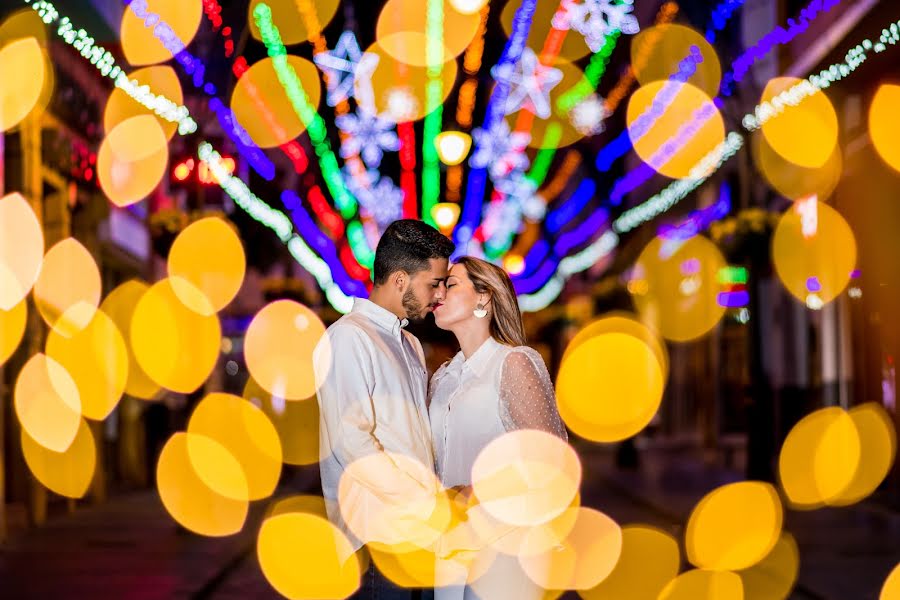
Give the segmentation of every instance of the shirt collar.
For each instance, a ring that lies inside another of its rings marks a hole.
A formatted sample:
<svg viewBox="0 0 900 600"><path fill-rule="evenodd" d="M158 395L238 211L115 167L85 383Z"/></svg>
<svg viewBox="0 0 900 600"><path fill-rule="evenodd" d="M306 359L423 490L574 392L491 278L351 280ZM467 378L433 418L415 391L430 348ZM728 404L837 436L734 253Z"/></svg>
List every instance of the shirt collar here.
<svg viewBox="0 0 900 600"><path fill-rule="evenodd" d="M451 362L451 365L456 369L466 369L472 372L475 376L481 377L487 370L492 356L502 345L492 337L489 337L467 360L462 351L458 352Z"/></svg>
<svg viewBox="0 0 900 600"><path fill-rule="evenodd" d="M408 326L408 320L398 318L395 314L367 299L361 298L354 298L353 303L352 312L363 314L373 322L394 334L399 334L400 329Z"/></svg>

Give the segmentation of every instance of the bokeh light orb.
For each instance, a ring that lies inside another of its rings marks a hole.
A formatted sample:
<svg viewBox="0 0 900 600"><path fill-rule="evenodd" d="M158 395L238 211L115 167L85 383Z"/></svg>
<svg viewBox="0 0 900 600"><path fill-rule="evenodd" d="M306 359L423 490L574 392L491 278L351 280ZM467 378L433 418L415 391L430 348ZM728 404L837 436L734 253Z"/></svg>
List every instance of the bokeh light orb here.
<svg viewBox="0 0 900 600"><path fill-rule="evenodd" d="M626 118L628 133L635 151L646 164L665 176L678 179L689 176L697 164L716 149L725 140L725 129L723 117L708 94L689 83L662 80L651 82L638 88L629 99ZM670 96L672 101L660 112L655 106L660 103L661 98Z"/></svg>
<svg viewBox="0 0 900 600"><path fill-rule="evenodd" d="M27 304L24 300L10 310L6 310L0 309L0 367L8 360L18 347L24 335L27 318Z"/></svg>
<svg viewBox="0 0 900 600"><path fill-rule="evenodd" d="M702 90L709 97L716 97L719 93L722 75L720 62L716 51L703 35L691 28L683 25L667 23L644 29L632 38L630 46L632 68L636 79L642 86L652 82L667 80L681 68L681 72L689 75L683 80Z"/></svg>
<svg viewBox="0 0 900 600"><path fill-rule="evenodd" d="M772 236L772 257L776 272L783 285L792 295L807 305L811 305L811 296L815 295L819 307L832 301L846 288L857 261L857 245L853 231L842 215L829 205L812 200L804 207L798 203L784 212Z"/></svg>
<svg viewBox="0 0 900 600"><path fill-rule="evenodd" d="M900 564L898 564L891 572L886 579L879 596L879 600L895 600L900 599Z"/></svg>
<svg viewBox="0 0 900 600"><path fill-rule="evenodd" d="M887 476L896 459L896 433L891 416L880 404L871 402L856 406L848 411L848 415L852 420L859 434L860 446L860 459L858 467L850 484L837 496L828 500L828 504L834 506L844 506L856 503L873 493Z"/></svg>
<svg viewBox="0 0 900 600"><path fill-rule="evenodd" d="M23 456L30 471L39 482L53 492L68 498L81 498L86 494L94 477L97 455L94 437L85 419L80 419L76 434L67 448L59 452L49 449L36 441L23 429L21 433L21 444Z"/></svg>
<svg viewBox="0 0 900 600"><path fill-rule="evenodd" d="M0 77L5 82L0 91L0 131L6 131L17 125L31 113L39 103L45 82L45 59L41 45L37 38L31 37L9 42L0 48Z"/></svg>
<svg viewBox="0 0 900 600"><path fill-rule="evenodd" d="M799 574L800 559L798 546L794 538L788 532L783 532L777 543L768 555L762 561L750 568L738 572L743 584L745 597L749 599L756 598L764 598L774 600L784 600L789 597Z"/></svg>
<svg viewBox="0 0 900 600"><path fill-rule="evenodd" d="M664 379L667 377L669 369L669 358L667 348L658 335L646 325L639 321L636 314L624 311L611 311L584 326L569 342L564 351L563 358L582 344L599 335L609 333L622 333L644 341L652 351L658 364L662 368Z"/></svg>
<svg viewBox="0 0 900 600"><path fill-rule="evenodd" d="M86 247L74 238L66 238L53 246L46 254L40 274L34 286L35 303L43 319L49 326L61 329L64 334L71 335L73 331L87 327L100 303L101 291L101 281L99 269L95 260ZM66 319L61 318L68 311ZM77 310L69 311L76 306Z"/></svg>
<svg viewBox="0 0 900 600"><path fill-rule="evenodd" d="M327 520L314 514L297 512L276 515L266 519L261 526L257 540L257 555L260 566L268 582L284 597L292 599L341 599L352 595L360 586L360 564L347 537Z"/></svg>
<svg viewBox="0 0 900 600"><path fill-rule="evenodd" d="M61 365L41 352L31 357L19 371L14 390L14 406L16 414L24 432L34 441L49 450L60 453L65 452L70 446L75 438L81 423L81 401L76 383Z"/></svg>
<svg viewBox="0 0 900 600"><path fill-rule="evenodd" d="M209 217L193 222L178 235L173 243L168 256L168 273L172 278L173 289L183 303L202 315L209 306L216 312L226 307L237 294L243 282L246 268L246 259L242 243L233 225L221 218ZM192 301L197 297L193 290L200 290L208 301L200 305ZM190 287L183 289L180 282L189 282Z"/></svg>
<svg viewBox="0 0 900 600"><path fill-rule="evenodd" d="M666 339L678 342L690 341L705 335L719 323L726 310L718 301L719 290L718 274L727 265L721 251L708 238L695 236L683 242L670 242L658 237L653 239L642 252L635 266L631 281L642 284L633 286L632 299L642 321L655 329Z"/></svg>
<svg viewBox="0 0 900 600"><path fill-rule="evenodd" d="M622 528L622 547L621 556L609 576L593 588L578 591L579 596L585 600L604 600L608 598L656 598L669 581L677 576L680 564L680 554L677 540L667 533L652 527L641 525L630 525Z"/></svg>
<svg viewBox="0 0 900 600"><path fill-rule="evenodd" d="M160 182L166 171L169 153L166 135L156 118L150 115L142 115L127 119L116 125L107 135L100 147L97 160L97 171L98 181L108 199L116 206L123 207L136 203L151 193Z"/></svg>
<svg viewBox="0 0 900 600"><path fill-rule="evenodd" d="M143 294L135 308L131 324L131 341L134 354L143 371L158 385L177 392L189 393L195 390L206 380L216 363L221 345L221 330L219 320L211 309L199 314L180 301L171 282L171 277L158 282ZM194 304L202 303L203 293L194 288ZM190 289L191 284L183 280L179 285L185 290Z"/></svg>
<svg viewBox="0 0 900 600"><path fill-rule="evenodd" d="M321 35L322 31L333 18L340 4L340 0L251 0L248 8L247 21L250 27L250 33L257 41L262 41L262 37L253 15L257 5L263 2L269 6L272 12L272 20L279 29L282 40L285 45L291 45L312 40Z"/></svg>
<svg viewBox="0 0 900 600"><path fill-rule="evenodd" d="M766 121L762 126L763 135L774 150L785 159L802 167L817 168L825 164L834 151L838 138L838 121L834 108L825 93L820 90L804 99L795 106L783 102L783 112ZM762 94L761 103L770 102L777 96L804 80L792 77L778 77L769 81Z"/></svg>
<svg viewBox="0 0 900 600"><path fill-rule="evenodd" d="M745 596L741 578L737 574L726 571L712 571L695 569L683 573L668 583L658 597L659 600L743 600Z"/></svg>
<svg viewBox="0 0 900 600"><path fill-rule="evenodd" d="M141 399L150 400L155 398L160 390L160 386L152 380L140 366L134 354L131 336L131 326L135 309L143 295L149 290L149 286L144 282L137 280L129 280L116 288L105 297L99 309L107 315L115 324L124 340L128 356L127 380L125 386L125 392L130 395Z"/></svg>
<svg viewBox="0 0 900 600"><path fill-rule="evenodd" d="M101 421L107 417L119 403L126 386L129 362L127 348L118 327L103 311L82 303L69 308L61 317L62 322L86 322L85 326L80 328L68 327L51 329L47 336L46 354L62 366L75 382L81 399L81 408L83 416L89 419ZM62 333L68 329L72 334Z"/></svg>
<svg viewBox="0 0 900 600"><path fill-rule="evenodd" d="M246 485L239 490L210 488L227 497L240 500L245 499L234 495L246 491L248 500L258 500L272 495L281 474L282 454L278 433L268 418L261 410L239 396L222 393L213 393L208 395L196 406L188 424L187 431L216 441L229 451L238 461L246 477ZM207 481L203 474L195 465L195 470ZM193 447L189 439L189 451Z"/></svg>
<svg viewBox="0 0 900 600"><path fill-rule="evenodd" d="M764 559L774 547L780 537L783 520L783 510L775 488L766 483L749 481L725 485L708 494L695 507L689 519L685 536L687 557L696 566L704 569L720 571L734 571L749 568Z"/></svg>
<svg viewBox="0 0 900 600"><path fill-rule="evenodd" d="M157 121L161 127L167 140L171 140L178 128L178 123L174 121L169 121L158 115L131 97L122 88L116 87L109 96L104 113L104 130L110 132L119 124L135 116L152 115ZM183 91L176 72L171 66L151 66L133 71L127 75L128 79L137 82L138 86L148 86L152 93L167 99L179 107L183 102Z"/></svg>
<svg viewBox="0 0 900 600"><path fill-rule="evenodd" d="M833 152L821 166L813 168L798 165L787 160L775 151L761 132L754 132L751 143L752 157L759 172L774 190L789 199L794 200L813 195L824 201L830 197L840 181L843 171L843 160L840 145L835 145Z"/></svg>
<svg viewBox="0 0 900 600"><path fill-rule="evenodd" d="M530 429L509 432L488 444L479 454L472 467L472 486L481 506L496 519L513 525L526 527L543 524L562 514L568 507L578 492L581 481L581 464L575 451L563 440L549 433Z"/></svg>
<svg viewBox="0 0 900 600"><path fill-rule="evenodd" d="M869 134L876 151L887 164L896 171L900 171L900 125L896 118L896 108L900 102L900 85L881 84L871 102L869 113Z"/></svg>
<svg viewBox="0 0 900 600"><path fill-rule="evenodd" d="M219 482L240 482L244 475L239 463L226 449L212 439L178 431L168 440L159 457L156 473L157 489L164 506L169 514L182 526L198 534L213 537L229 536L241 530L247 516L249 503L246 499L238 500L220 495L211 489L195 470L195 464L201 466L209 478L214 477ZM244 479L243 497L247 496L246 483Z"/></svg>
<svg viewBox="0 0 900 600"><path fill-rule="evenodd" d="M429 10L430 2L420 2L412 3L401 0L389 0L382 8L376 26L376 38L382 48L396 60L413 66L428 67L430 59L435 63L431 66L436 67L456 58L468 47L477 33L481 19L477 12L465 14L458 11L449 0L442 0L441 37L443 48L439 47L433 60L429 53L429 35L427 14Z"/></svg>
<svg viewBox="0 0 900 600"><path fill-rule="evenodd" d="M537 52L543 48L545 41L552 33L552 26L553 18L559 9L561 4L558 0L538 0L535 4L535 11L530 24L526 45ZM591 53L591 49L586 43L584 37L574 32L570 32L563 37L563 42L559 50L559 55L573 61L586 56ZM500 21L504 32L508 38L511 34L515 15L521 4L516 2L506 2L500 17Z"/></svg>
<svg viewBox="0 0 900 600"><path fill-rule="evenodd" d="M817 508L841 496L853 482L860 464L862 448L859 432L852 418L841 407L827 407L807 415L792 428L784 442L779 456L778 471L781 485L793 509L807 510Z"/></svg>
<svg viewBox="0 0 900 600"><path fill-rule="evenodd" d="M316 397L297 401L289 401L282 397L275 396L265 390L250 376L244 389L243 397L255 406L261 409L274 426L280 441L283 455L282 459L285 464L298 465L314 465L320 460L319 435L319 409Z"/></svg>
<svg viewBox="0 0 900 600"><path fill-rule="evenodd" d="M124 12L120 28L122 50L126 59L131 65L138 66L152 65L171 59L189 45L198 31L203 14L202 0L137 0L130 3ZM171 38L167 45L161 40Z"/></svg>
<svg viewBox="0 0 900 600"><path fill-rule="evenodd" d="M40 273L44 255L44 239L42 227L28 201L20 193L12 193L0 198L0 310L9 311L19 304L31 290Z"/></svg>
<svg viewBox="0 0 900 600"><path fill-rule="evenodd" d="M244 349L245 361L254 380L264 389L274 396L288 400L304 400L316 394L316 377L313 362L313 352L325 335L325 327L317 315L309 308L291 300L280 300L271 303L258 312L249 325L245 338ZM319 367L325 376L332 361L341 357L331 357L331 350L326 338L322 350L324 358Z"/></svg>
<svg viewBox="0 0 900 600"><path fill-rule="evenodd" d="M280 146L292 140L306 130L306 125L297 112L276 71L274 58L269 57L254 63L238 80L231 95L231 106L237 120L258 146L265 148ZM289 54L286 58L287 64L295 72L309 103L314 109L318 107L321 97L321 87L318 70L311 61Z"/></svg>

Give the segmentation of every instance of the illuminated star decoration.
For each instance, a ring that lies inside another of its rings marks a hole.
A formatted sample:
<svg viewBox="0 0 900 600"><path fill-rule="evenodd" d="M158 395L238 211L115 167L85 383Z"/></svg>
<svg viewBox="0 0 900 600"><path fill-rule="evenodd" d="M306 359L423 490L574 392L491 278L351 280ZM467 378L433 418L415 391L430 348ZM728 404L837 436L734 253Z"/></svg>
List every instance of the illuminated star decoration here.
<svg viewBox="0 0 900 600"><path fill-rule="evenodd" d="M531 138L530 134L526 132L511 132L507 120L501 119L488 130L478 128L472 131L476 149L470 160L470 165L475 168L489 168L492 179L502 178L517 169L522 170L528 167L529 161L524 151Z"/></svg>
<svg viewBox="0 0 900 600"><path fill-rule="evenodd" d="M554 28L562 30L572 29L583 35L588 46L595 53L603 47L607 37L615 31L619 31L624 34L635 34L641 31L637 20L632 13L633 8L632 4L633 0L585 0L581 3L577 0L563 0L559 11L554 15L552 23Z"/></svg>
<svg viewBox="0 0 900 600"><path fill-rule="evenodd" d="M359 201L363 213L369 215L375 220L379 227L384 228L392 222L401 218L404 196L403 190L397 187L389 177L382 177L378 171L373 169L366 172L366 179L370 182L368 186L358 184L358 180L352 176L348 169L345 165L345 176L352 191Z"/></svg>
<svg viewBox="0 0 900 600"><path fill-rule="evenodd" d="M526 109L542 119L550 118L551 114L551 108L549 98L549 92L564 78L561 70L543 65L539 61L537 56L531 48L525 47L518 63L514 64L505 63L492 69L492 75L499 81L506 82L510 87L504 108L507 115L521 109Z"/></svg>
<svg viewBox="0 0 900 600"><path fill-rule="evenodd" d="M374 93L372 88L371 77L379 61L379 56L371 53L363 53L352 31L345 31L339 39L334 49L316 54L313 58L314 62L326 76L327 92L327 103L332 107L352 97L356 98L361 106L372 107L374 100Z"/></svg>
<svg viewBox="0 0 900 600"><path fill-rule="evenodd" d="M395 124L390 120L379 116L359 106L356 114L352 113L337 116L334 121L338 127L347 137L341 148L341 157L346 158L360 154L368 167L379 167L385 151L398 151L400 146L398 137L394 130Z"/></svg>
<svg viewBox="0 0 900 600"><path fill-rule="evenodd" d="M604 100L595 94L591 94L578 103L570 110L569 115L570 120L574 128L582 134L588 136L599 134L605 130L605 125L604 121L610 114L605 105Z"/></svg>

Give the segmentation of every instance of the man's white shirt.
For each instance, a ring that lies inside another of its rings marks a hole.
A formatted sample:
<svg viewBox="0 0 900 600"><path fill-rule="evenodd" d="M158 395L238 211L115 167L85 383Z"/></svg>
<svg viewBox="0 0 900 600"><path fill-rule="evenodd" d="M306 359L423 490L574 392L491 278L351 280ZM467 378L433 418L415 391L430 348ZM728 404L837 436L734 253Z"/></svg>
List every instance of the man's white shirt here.
<svg viewBox="0 0 900 600"><path fill-rule="evenodd" d="M329 519L347 535L356 550L367 541L386 541L385 518L393 509L417 503L416 499L434 498L436 480L433 475L434 460L429 419L426 405L427 373L421 344L415 336L404 330L407 322L369 300L355 298L352 310L332 325L317 346L313 356L315 366L320 414L320 467L323 492Z"/></svg>

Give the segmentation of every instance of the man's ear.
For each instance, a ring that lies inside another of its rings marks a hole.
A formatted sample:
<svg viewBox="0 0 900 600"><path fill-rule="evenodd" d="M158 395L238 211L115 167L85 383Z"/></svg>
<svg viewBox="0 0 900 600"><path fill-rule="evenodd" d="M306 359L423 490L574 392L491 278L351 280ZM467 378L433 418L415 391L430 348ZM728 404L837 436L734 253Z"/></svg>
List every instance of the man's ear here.
<svg viewBox="0 0 900 600"><path fill-rule="evenodd" d="M391 275L390 279L399 290L403 290L405 285L410 281L409 275L404 271L400 270L395 272Z"/></svg>

